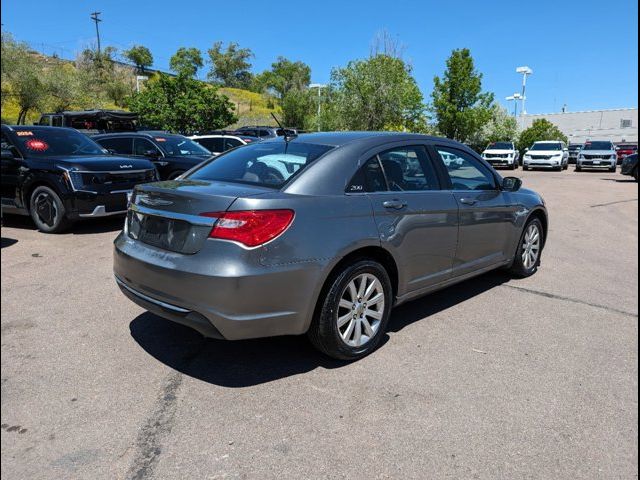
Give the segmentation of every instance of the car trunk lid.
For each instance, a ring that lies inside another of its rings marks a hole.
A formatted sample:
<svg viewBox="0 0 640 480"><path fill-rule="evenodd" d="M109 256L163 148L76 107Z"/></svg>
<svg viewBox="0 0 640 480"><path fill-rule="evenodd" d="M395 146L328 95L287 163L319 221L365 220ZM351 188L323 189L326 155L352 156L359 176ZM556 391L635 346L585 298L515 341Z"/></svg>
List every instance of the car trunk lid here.
<svg viewBox="0 0 640 480"><path fill-rule="evenodd" d="M226 212L237 198L261 195L273 191L267 188L219 182L184 180L175 180L138 186L132 196L125 227L126 234L134 239L161 249L187 254L197 253L203 246L218 218L210 216L203 216L202 213L219 212Z"/></svg>

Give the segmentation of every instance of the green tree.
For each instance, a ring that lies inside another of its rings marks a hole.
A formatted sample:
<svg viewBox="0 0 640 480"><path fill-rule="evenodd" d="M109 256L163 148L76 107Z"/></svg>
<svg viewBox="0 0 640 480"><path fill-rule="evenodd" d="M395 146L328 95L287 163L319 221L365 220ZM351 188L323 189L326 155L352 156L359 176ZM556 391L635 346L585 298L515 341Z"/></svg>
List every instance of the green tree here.
<svg viewBox="0 0 640 480"><path fill-rule="evenodd" d="M146 47L139 45L135 45L127 50L123 52L124 57L130 61L135 64L139 72L143 74L146 68L153 66L153 57L151 51Z"/></svg>
<svg viewBox="0 0 640 480"><path fill-rule="evenodd" d="M28 113L33 110L41 109L47 99L47 89L43 80L42 67L36 54L30 50L26 44L16 41L8 34L2 33L2 63L1 67L2 87L2 101L3 105L10 97L17 105L19 110L17 120L17 124L24 124Z"/></svg>
<svg viewBox="0 0 640 480"><path fill-rule="evenodd" d="M65 62L56 61L48 67L44 74L43 80L48 97L46 102L48 111L59 111L66 110L79 103L82 96L81 87L81 81L77 70L73 65Z"/></svg>
<svg viewBox="0 0 640 480"><path fill-rule="evenodd" d="M234 42L229 43L227 47L223 52L223 42L216 42L208 51L211 68L207 75L208 79L213 83L227 87L240 88L248 88L252 80L252 75L250 71L251 66L250 59L255 56L249 48L239 48L238 44Z"/></svg>
<svg viewBox="0 0 640 480"><path fill-rule="evenodd" d="M482 151L490 142L505 141L516 141L518 136L518 128L516 119L506 111L503 107L498 104L493 104L490 118L475 135L471 136L468 140L475 150Z"/></svg>
<svg viewBox="0 0 640 480"><path fill-rule="evenodd" d="M282 99L288 92L293 90L300 91L306 89L310 82L311 76L311 70L309 66L300 61L293 62L283 57L278 57L277 61L271 64L271 69L264 72L257 76L255 83L258 91L265 90L271 90L275 93L277 97Z"/></svg>
<svg viewBox="0 0 640 480"><path fill-rule="evenodd" d="M160 74L147 81L145 89L141 92L134 94L129 101L130 110L139 114L142 123L155 128L184 133L223 128L237 121L233 111L234 106L227 97L217 93L216 88L185 75L180 75L176 77Z"/></svg>
<svg viewBox="0 0 640 480"><path fill-rule="evenodd" d="M310 91L306 90L290 90L282 99L280 103L282 111L282 120L285 126L300 128L307 128L310 114L316 105L313 97Z"/></svg>
<svg viewBox="0 0 640 480"><path fill-rule="evenodd" d="M202 55L199 49L195 48L189 48L181 47L170 59L170 68L179 75L191 77L195 76L198 70L204 65Z"/></svg>
<svg viewBox="0 0 640 480"><path fill-rule="evenodd" d="M86 49L81 53L76 61L76 67L78 71L79 80L83 94L79 102L83 107L96 108L102 108L111 103L120 106L124 106L126 97L132 93L134 88L133 79L128 69L117 65L114 60L118 50L114 47L107 46L100 53L92 49Z"/></svg>
<svg viewBox="0 0 640 480"><path fill-rule="evenodd" d="M327 112L332 112L338 117L326 123L337 125L339 129L362 130L383 130L387 129L418 130L425 124L423 97L411 72L411 68L401 59L382 54L378 54L366 60L351 61L345 68L334 69L331 76L331 99L332 105L325 107Z"/></svg>
<svg viewBox="0 0 640 480"><path fill-rule="evenodd" d="M446 63L447 67L442 78L435 76L431 108L435 117L436 125L439 132L447 137L464 142L477 135L484 125L491 117L493 94L482 92L482 74L476 71L469 49L453 50Z"/></svg>
<svg viewBox="0 0 640 480"><path fill-rule="evenodd" d="M529 128L523 130L520 134L518 142L518 146L523 154L525 149L531 147L535 141L554 140L568 142L567 136L560 131L553 123L545 119L536 119Z"/></svg>

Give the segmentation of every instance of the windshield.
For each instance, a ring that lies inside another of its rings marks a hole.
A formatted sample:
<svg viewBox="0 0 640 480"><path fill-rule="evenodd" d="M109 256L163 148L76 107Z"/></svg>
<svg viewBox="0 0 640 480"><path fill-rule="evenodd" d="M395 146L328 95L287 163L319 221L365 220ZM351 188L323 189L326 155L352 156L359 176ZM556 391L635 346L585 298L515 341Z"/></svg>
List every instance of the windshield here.
<svg viewBox="0 0 640 480"><path fill-rule="evenodd" d="M211 155L211 152L199 144L185 137L179 136L156 136L154 139L165 153L169 156L188 156L192 155L207 156Z"/></svg>
<svg viewBox="0 0 640 480"><path fill-rule="evenodd" d="M74 156L97 155L105 155L109 152L85 135L74 130L55 127L51 128L26 128L14 128L14 132L17 146L22 153L27 156L33 156L35 155L44 157L53 156Z"/></svg>
<svg viewBox="0 0 640 480"><path fill-rule="evenodd" d="M488 145L487 149L512 150L514 145L510 142L493 142Z"/></svg>
<svg viewBox="0 0 640 480"><path fill-rule="evenodd" d="M533 151L537 150L538 151L551 151L562 150L562 147L560 143L557 143L553 142L551 143L534 143L530 150Z"/></svg>
<svg viewBox="0 0 640 480"><path fill-rule="evenodd" d="M583 150L605 150L609 151L614 150L613 146L611 142L603 141L596 141L592 142L589 142L584 145Z"/></svg>
<svg viewBox="0 0 640 480"><path fill-rule="evenodd" d="M570 151L579 150L582 148L582 144L572 144L568 147Z"/></svg>
<svg viewBox="0 0 640 480"><path fill-rule="evenodd" d="M213 181L223 181L263 186L274 188L281 188L286 182L299 173L311 163L331 149L331 146L299 143L275 142L273 143L254 143L239 149L232 150L219 156L215 160L207 162L186 178Z"/></svg>

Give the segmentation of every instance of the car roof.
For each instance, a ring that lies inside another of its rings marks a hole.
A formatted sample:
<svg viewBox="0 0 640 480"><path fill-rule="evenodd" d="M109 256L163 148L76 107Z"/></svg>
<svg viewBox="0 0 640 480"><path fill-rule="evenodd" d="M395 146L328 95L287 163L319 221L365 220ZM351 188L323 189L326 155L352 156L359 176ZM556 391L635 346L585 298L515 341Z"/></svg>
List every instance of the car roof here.
<svg viewBox="0 0 640 480"><path fill-rule="evenodd" d="M147 138L153 138L158 136L169 137L183 137L182 135L160 131L132 131L130 132L118 132L93 135L92 138L102 139L107 138L128 137L135 136Z"/></svg>
<svg viewBox="0 0 640 480"><path fill-rule="evenodd" d="M356 142L371 143L373 147L376 144L382 144L396 141L417 140L415 141L434 140L441 142L453 143L453 141L445 138L429 136L421 134L396 132L343 131L345 132L322 132L302 134L290 138L289 142L316 144L335 146L340 146ZM272 139L265 140L264 142L276 142L285 141L283 136Z"/></svg>

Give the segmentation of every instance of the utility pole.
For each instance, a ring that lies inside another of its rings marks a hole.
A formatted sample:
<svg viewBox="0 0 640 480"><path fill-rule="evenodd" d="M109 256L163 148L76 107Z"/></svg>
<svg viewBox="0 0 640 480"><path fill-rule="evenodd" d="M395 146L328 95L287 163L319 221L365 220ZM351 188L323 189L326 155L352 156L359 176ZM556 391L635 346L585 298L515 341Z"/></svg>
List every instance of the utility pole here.
<svg viewBox="0 0 640 480"><path fill-rule="evenodd" d="M98 23L102 21L98 16L102 13L97 11L91 13L91 18L95 23L97 39L97 47L98 55L102 54L101 53L101 48L100 39L99 28Z"/></svg>

